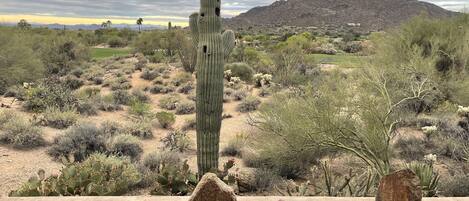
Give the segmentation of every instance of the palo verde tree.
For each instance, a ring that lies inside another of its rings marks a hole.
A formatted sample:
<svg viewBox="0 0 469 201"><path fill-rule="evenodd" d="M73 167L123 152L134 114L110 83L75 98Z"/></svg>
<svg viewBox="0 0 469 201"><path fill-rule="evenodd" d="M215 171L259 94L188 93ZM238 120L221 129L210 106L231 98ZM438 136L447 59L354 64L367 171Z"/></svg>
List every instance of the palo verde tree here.
<svg viewBox="0 0 469 201"><path fill-rule="evenodd" d="M219 141L222 118L223 100L223 75L225 60L231 52L235 44L233 31L226 31L222 34L222 21L220 13L221 4L221 0L201 0L201 7L199 13L195 13L190 16L190 25L194 43L197 48L197 63L196 67L197 75L197 98L196 102L197 110L197 156L199 177L208 172L218 171L219 147Z"/></svg>

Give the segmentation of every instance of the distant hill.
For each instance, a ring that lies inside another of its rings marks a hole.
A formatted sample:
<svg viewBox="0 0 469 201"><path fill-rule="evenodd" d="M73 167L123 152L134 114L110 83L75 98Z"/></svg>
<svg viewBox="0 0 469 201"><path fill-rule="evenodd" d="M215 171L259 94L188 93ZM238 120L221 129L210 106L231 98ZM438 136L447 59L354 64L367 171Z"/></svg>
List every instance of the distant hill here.
<svg viewBox="0 0 469 201"><path fill-rule="evenodd" d="M433 4L416 0L287 0L280 0L268 6L258 7L252 9L245 13L230 19L226 19L225 24L232 29L255 29L265 27L296 26L301 27L317 27L321 28L328 27L336 28L343 27L354 27L363 31L376 31L395 26L412 17L420 14L425 13L430 17L435 18L447 17L457 14L444 9Z"/></svg>
<svg viewBox="0 0 469 201"><path fill-rule="evenodd" d="M65 28L65 29L72 30L94 30L101 29L101 26L97 24L81 24L73 25L53 24L34 24L33 22L32 27L46 27L50 29L59 29L61 30ZM124 24L114 24L110 27L120 29L128 28L134 30L138 30L138 25ZM154 25L144 25L146 24L142 25L142 30L164 29L168 29L167 28L166 26ZM14 23L9 23L5 24L0 24L2 26L16 26L16 24Z"/></svg>

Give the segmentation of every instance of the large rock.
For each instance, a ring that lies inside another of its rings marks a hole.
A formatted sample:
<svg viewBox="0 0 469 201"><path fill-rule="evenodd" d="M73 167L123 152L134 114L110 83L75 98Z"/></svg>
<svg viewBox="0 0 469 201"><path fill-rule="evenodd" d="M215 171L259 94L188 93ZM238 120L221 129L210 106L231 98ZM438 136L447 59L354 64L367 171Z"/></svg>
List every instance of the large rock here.
<svg viewBox="0 0 469 201"><path fill-rule="evenodd" d="M404 170L396 172L383 178L380 183L377 196L376 201L422 201L422 192L420 186L420 182L417 176L412 171L407 169L408 170Z"/></svg>
<svg viewBox="0 0 469 201"><path fill-rule="evenodd" d="M189 201L236 201L236 196L232 189L222 181L216 175L212 173L208 173L204 175L194 191Z"/></svg>

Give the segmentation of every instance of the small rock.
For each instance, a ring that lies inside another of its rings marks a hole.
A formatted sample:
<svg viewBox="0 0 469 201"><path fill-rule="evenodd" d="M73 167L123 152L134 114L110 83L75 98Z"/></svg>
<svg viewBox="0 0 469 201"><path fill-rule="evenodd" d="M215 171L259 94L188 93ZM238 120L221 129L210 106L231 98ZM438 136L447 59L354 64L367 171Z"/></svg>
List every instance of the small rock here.
<svg viewBox="0 0 469 201"><path fill-rule="evenodd" d="M236 197L235 194L231 188L218 178L215 174L211 173L206 173L202 178L195 189L189 201L236 201Z"/></svg>
<svg viewBox="0 0 469 201"><path fill-rule="evenodd" d="M421 191L419 178L412 171L407 169L408 170L402 170L389 175L384 177L381 181L379 187L377 196L375 201L422 201L422 191Z"/></svg>

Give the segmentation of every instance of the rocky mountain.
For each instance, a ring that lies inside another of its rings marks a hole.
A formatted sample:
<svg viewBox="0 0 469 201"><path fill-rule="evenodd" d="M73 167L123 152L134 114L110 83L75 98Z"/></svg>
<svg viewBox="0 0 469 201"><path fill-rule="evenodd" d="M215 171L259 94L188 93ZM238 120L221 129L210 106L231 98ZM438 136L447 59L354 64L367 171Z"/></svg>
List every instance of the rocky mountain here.
<svg viewBox="0 0 469 201"><path fill-rule="evenodd" d="M446 10L433 4L416 0L279 0L268 6L258 7L252 9L236 17L230 19L226 19L225 24L232 29L255 29L265 27L275 27L286 26L309 27L328 28L351 27L364 31L376 31L397 25L417 15L424 13L431 17L448 17L456 14L456 13Z"/></svg>

